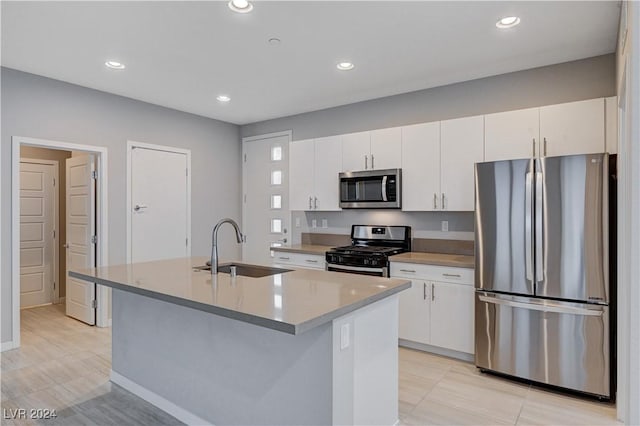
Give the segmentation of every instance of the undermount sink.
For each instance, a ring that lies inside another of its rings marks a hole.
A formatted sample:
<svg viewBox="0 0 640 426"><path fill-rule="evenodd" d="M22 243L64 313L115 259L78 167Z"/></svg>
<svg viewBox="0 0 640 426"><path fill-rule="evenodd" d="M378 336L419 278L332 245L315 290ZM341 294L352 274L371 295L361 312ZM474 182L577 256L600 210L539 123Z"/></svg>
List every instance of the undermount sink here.
<svg viewBox="0 0 640 426"><path fill-rule="evenodd" d="M258 278L292 271L288 269L279 268L257 265L238 263L227 263L218 265L218 273L225 273L229 274L231 271L231 267L235 266L237 275L240 275L253 278ZM210 271L212 266L206 265L196 267L193 269L204 271Z"/></svg>

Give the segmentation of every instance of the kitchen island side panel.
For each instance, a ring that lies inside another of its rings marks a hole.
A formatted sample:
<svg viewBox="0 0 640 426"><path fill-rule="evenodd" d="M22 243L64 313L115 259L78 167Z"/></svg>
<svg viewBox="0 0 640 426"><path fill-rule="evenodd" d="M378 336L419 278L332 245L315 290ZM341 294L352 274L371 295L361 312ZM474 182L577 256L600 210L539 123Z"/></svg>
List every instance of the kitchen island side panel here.
<svg viewBox="0 0 640 426"><path fill-rule="evenodd" d="M329 323L295 336L135 294L113 289L113 330L112 367L113 371L195 415L214 424L332 424L332 327Z"/></svg>

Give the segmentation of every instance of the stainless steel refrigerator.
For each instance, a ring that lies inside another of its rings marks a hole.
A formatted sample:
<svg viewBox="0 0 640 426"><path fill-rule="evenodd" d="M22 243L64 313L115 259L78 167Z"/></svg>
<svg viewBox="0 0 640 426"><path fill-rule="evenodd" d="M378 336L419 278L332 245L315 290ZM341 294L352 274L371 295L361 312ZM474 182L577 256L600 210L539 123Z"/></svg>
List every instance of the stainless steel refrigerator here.
<svg viewBox="0 0 640 426"><path fill-rule="evenodd" d="M476 202L475 337L475 363L482 369L608 398L612 397L612 296L610 289L614 246L609 239L615 190L611 190L611 167L608 153L479 163L475 167Z"/></svg>

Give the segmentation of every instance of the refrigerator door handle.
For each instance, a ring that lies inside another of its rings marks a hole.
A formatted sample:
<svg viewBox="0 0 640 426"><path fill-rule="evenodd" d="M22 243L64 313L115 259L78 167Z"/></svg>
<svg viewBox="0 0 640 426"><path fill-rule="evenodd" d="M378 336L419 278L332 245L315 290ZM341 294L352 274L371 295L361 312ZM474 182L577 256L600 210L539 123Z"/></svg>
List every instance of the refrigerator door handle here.
<svg viewBox="0 0 640 426"><path fill-rule="evenodd" d="M535 262L536 266L535 270L536 282L540 282L544 281L543 246L544 231L543 214L544 210L543 205L543 177L542 172L536 172L535 193Z"/></svg>
<svg viewBox="0 0 640 426"><path fill-rule="evenodd" d="M533 180L531 171L526 173L525 206L525 257L526 279L532 283L534 279L533 274L533 251L532 236L533 232L532 221L532 203L533 191L532 182Z"/></svg>
<svg viewBox="0 0 640 426"><path fill-rule="evenodd" d="M603 306L598 305L587 308L575 306L577 304L568 304L557 303L546 300L526 299L520 301L514 298L507 298L480 292L478 296L480 300L484 302L512 307L538 311L559 313L586 316L602 316L604 312Z"/></svg>

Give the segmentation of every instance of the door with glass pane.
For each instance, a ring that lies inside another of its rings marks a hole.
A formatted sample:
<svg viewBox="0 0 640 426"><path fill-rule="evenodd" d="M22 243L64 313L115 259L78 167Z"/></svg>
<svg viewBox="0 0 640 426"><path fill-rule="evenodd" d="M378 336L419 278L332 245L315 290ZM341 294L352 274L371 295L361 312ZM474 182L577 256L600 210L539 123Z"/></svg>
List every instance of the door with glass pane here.
<svg viewBox="0 0 640 426"><path fill-rule="evenodd" d="M289 135L245 140L243 146L243 231L246 236L246 242L243 246L243 261L250 263L271 264L271 247L288 244L290 239L289 232L290 213L288 202L289 186L288 171L288 157Z"/></svg>

